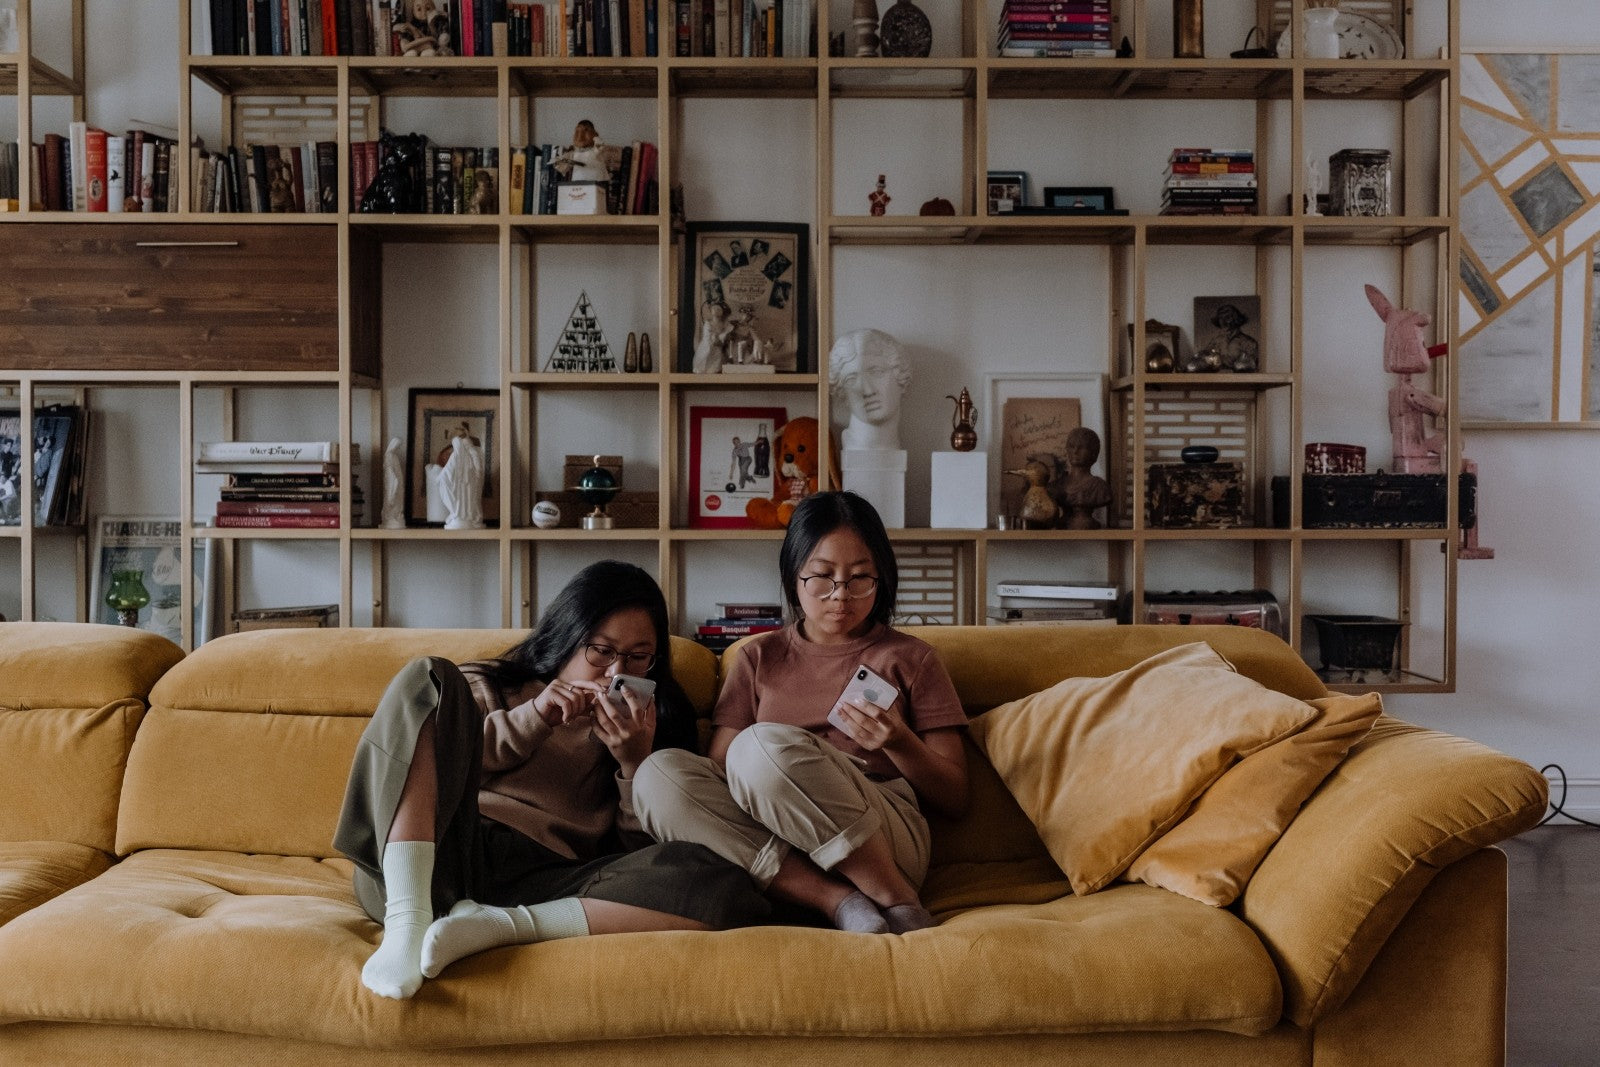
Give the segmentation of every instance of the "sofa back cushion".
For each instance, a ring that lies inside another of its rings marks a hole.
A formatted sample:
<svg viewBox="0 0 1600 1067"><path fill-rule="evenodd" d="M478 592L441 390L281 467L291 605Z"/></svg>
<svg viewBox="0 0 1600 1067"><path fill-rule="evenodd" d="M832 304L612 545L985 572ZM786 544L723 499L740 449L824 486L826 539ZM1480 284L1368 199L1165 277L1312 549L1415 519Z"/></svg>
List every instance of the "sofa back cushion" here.
<svg viewBox="0 0 1600 1067"><path fill-rule="evenodd" d="M178 646L158 635L127 628L88 623L0 623L0 842L61 842L109 852L113 846L118 802L127 755L151 686L183 656Z"/></svg>
<svg viewBox="0 0 1600 1067"><path fill-rule="evenodd" d="M390 679L407 662L422 655L440 655L457 662L496 656L526 636L521 630L343 629L258 630L209 641L166 675L151 694L151 706L132 748L117 829L116 849L121 855L144 848L172 847L318 857L333 857L332 837L357 741ZM715 657L693 642L674 638L674 671L699 709L708 706L714 685Z"/></svg>
<svg viewBox="0 0 1600 1067"><path fill-rule="evenodd" d="M1070 677L1103 677L1118 673L1166 649L1203 640L1224 656L1241 674L1275 690L1307 701L1328 695L1326 687L1290 647L1271 633L1243 627L1134 625L1109 627L1007 626L913 626L903 628L936 648L970 717L1046 689ZM986 759L968 743L970 804L963 818L952 820L932 818L934 865L1033 861L1048 854L1034 827Z"/></svg>

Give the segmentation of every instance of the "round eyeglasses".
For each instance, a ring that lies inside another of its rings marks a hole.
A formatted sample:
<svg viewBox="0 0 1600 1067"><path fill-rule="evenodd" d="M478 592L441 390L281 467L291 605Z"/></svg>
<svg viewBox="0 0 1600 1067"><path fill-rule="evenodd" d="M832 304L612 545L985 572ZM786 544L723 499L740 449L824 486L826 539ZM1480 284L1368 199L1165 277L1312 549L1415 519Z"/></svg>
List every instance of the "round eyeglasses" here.
<svg viewBox="0 0 1600 1067"><path fill-rule="evenodd" d="M873 594L877 587L879 579L872 575L861 574L853 576L843 581L839 581L825 575L811 575L801 579L801 586L807 594L818 599L831 599L838 588L844 588L845 598L851 600L865 598Z"/></svg>
<svg viewBox="0 0 1600 1067"><path fill-rule="evenodd" d="M656 662L656 655L652 653L623 653L611 646L595 643L586 643L584 647L584 654L588 663L597 668L607 668L620 659L628 672L642 674L649 671Z"/></svg>

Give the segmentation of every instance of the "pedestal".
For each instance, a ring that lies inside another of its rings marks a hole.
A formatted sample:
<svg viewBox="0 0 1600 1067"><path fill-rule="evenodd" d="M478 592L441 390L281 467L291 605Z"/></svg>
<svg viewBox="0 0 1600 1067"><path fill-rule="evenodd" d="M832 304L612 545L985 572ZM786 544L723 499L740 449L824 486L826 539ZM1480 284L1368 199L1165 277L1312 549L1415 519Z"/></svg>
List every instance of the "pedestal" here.
<svg viewBox="0 0 1600 1067"><path fill-rule="evenodd" d="M886 528L903 528L905 524L904 502L906 461L907 453L903 450L869 449L843 449L841 459L844 489L859 494L875 506Z"/></svg>
<svg viewBox="0 0 1600 1067"><path fill-rule="evenodd" d="M986 451L936 451L931 454L930 528L947 528L981 529L987 527L987 480L988 460Z"/></svg>

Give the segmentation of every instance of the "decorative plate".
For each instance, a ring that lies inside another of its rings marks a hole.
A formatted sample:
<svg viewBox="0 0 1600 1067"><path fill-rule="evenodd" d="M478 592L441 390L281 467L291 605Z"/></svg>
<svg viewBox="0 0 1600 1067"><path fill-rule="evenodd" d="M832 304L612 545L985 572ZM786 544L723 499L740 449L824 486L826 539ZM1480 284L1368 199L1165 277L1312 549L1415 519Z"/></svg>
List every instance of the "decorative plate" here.
<svg viewBox="0 0 1600 1067"><path fill-rule="evenodd" d="M880 40L880 55L887 57L926 57L930 54L932 38L930 23L926 15L910 0L898 0L881 17L878 28Z"/></svg>
<svg viewBox="0 0 1600 1067"><path fill-rule="evenodd" d="M1391 60L1404 58L1404 47L1402 41L1390 28L1366 16L1338 9L1334 21L1334 28L1339 39L1341 59L1364 59ZM1276 46L1279 58L1289 58L1291 50L1290 33L1286 29L1280 36ZM1305 12L1308 16L1317 8Z"/></svg>

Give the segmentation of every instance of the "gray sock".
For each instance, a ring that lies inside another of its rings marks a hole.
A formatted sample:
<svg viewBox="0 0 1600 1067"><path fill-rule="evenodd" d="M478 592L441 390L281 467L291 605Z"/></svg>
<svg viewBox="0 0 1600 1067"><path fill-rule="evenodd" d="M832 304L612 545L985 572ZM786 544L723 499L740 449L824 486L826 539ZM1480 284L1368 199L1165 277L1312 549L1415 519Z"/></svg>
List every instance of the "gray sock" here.
<svg viewBox="0 0 1600 1067"><path fill-rule="evenodd" d="M899 934L938 926L938 921L919 903L913 903L894 905L883 910L890 933Z"/></svg>
<svg viewBox="0 0 1600 1067"><path fill-rule="evenodd" d="M842 931L866 933L888 933L890 928L874 901L858 890L845 897L835 909L832 917L835 927Z"/></svg>

